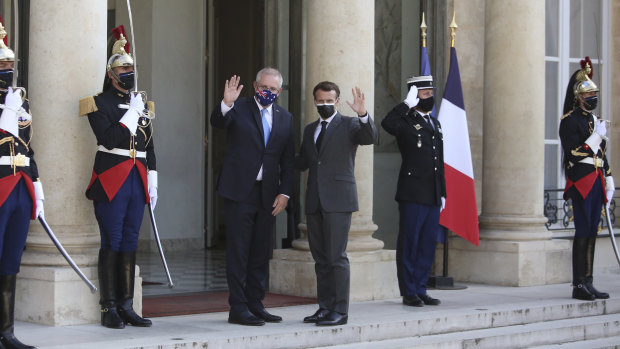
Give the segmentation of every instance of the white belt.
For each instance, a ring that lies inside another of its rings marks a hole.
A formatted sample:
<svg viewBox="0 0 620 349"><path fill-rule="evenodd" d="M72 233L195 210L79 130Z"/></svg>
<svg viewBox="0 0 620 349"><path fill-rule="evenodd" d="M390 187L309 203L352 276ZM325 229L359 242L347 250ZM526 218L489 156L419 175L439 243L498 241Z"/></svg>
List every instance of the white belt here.
<svg viewBox="0 0 620 349"><path fill-rule="evenodd" d="M106 148L102 145L98 145L98 151L122 156L126 156L132 158L146 158L146 152L144 151L138 151L125 149L115 148L111 149L111 150Z"/></svg>
<svg viewBox="0 0 620 349"><path fill-rule="evenodd" d="M595 159L592 157L588 157L579 161L579 163L581 163L593 165L598 168L602 168L604 164L603 159L601 158L596 158L596 162L595 164Z"/></svg>
<svg viewBox="0 0 620 349"><path fill-rule="evenodd" d="M5 165L12 166L15 164L16 167L29 167L30 165L30 158L22 154L18 154L18 155L13 157L9 156L0 156L0 165Z"/></svg>

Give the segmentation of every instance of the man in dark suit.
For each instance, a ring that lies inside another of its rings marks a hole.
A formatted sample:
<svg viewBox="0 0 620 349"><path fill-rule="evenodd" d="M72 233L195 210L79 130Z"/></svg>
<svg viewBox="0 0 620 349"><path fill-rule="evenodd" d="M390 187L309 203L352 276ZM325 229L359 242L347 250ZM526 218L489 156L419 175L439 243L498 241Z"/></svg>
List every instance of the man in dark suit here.
<svg viewBox="0 0 620 349"><path fill-rule="evenodd" d="M283 318L268 313L262 303L266 289L266 279L272 242L272 233L276 215L285 209L293 188L294 150L292 114L274 102L282 88L282 75L274 68L265 68L258 72L254 86L255 94L254 98L238 98L243 86L239 84L240 79L237 75L226 81L223 100L212 112L210 121L213 127L226 129L228 138L227 153L223 163L218 184L218 193L225 199L226 247L227 278L230 304L229 322L244 325L262 325L266 322L280 322Z"/></svg>
<svg viewBox="0 0 620 349"><path fill-rule="evenodd" d="M296 168L302 171L309 169L306 193L306 210L309 246L315 262L315 270L317 278L317 295L319 307L315 314L304 318L304 322L313 323L320 326L346 325L348 317L350 273L346 249L352 213L358 210L358 203L354 169L355 156L358 145L366 145L375 143L377 139L377 131L373 121L366 110L364 94L357 87L353 90L354 102L346 102L359 117L347 117L335 110L339 102L339 88L335 83L324 81L316 85L313 92L314 100L320 119L306 126L299 156L296 160Z"/></svg>
<svg viewBox="0 0 620 349"><path fill-rule="evenodd" d="M435 254L440 212L444 208L446 195L443 154L443 136L439 121L430 115L434 104L432 76L420 76L407 79L409 91L405 100L393 108L382 121L381 125L389 133L396 137L402 160L397 186L396 199L399 204L400 220L397 244L397 273L403 304L410 306L439 305L440 301L426 294L426 285Z"/></svg>

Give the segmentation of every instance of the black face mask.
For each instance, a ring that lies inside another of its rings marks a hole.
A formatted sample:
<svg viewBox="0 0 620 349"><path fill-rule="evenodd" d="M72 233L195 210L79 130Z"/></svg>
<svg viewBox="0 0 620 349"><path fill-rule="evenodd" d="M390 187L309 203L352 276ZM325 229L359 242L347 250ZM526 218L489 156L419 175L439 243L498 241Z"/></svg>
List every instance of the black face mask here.
<svg viewBox="0 0 620 349"><path fill-rule="evenodd" d="M132 71L133 72L123 73L119 75L119 79L120 81L118 83L120 87L126 90L131 90L134 86L134 72Z"/></svg>
<svg viewBox="0 0 620 349"><path fill-rule="evenodd" d="M333 115L335 111L335 105L333 104L322 104L316 106L319 114L322 119L327 119Z"/></svg>
<svg viewBox="0 0 620 349"><path fill-rule="evenodd" d="M416 107L417 107L423 111L425 112L429 112L433 109L434 103L434 97L432 96L425 99L420 99Z"/></svg>
<svg viewBox="0 0 620 349"><path fill-rule="evenodd" d="M584 107L589 111L596 109L598 100L598 96L592 96L584 99Z"/></svg>
<svg viewBox="0 0 620 349"><path fill-rule="evenodd" d="M14 70L12 69L3 69L5 70L0 70L0 88L5 89L6 89L10 86L11 86L13 80Z"/></svg>

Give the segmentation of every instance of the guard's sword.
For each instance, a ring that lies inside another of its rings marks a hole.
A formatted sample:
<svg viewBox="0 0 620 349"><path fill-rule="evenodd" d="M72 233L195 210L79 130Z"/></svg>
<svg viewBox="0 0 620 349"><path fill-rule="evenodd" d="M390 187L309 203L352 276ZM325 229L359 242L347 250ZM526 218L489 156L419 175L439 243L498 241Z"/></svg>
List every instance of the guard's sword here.
<svg viewBox="0 0 620 349"><path fill-rule="evenodd" d="M158 249L166 274L168 281L168 285L170 288L174 287L168 267L166 261L157 228L154 212L150 202L148 205L149 208L150 218L152 225L153 231Z"/></svg>
<svg viewBox="0 0 620 349"><path fill-rule="evenodd" d="M92 293L96 293L97 289L93 284L83 273L70 256L66 251L62 245L58 240L53 232L47 223L44 217L40 216L38 218L41 224L51 239L54 244L69 264L73 269L87 285L90 289Z"/></svg>
<svg viewBox="0 0 620 349"><path fill-rule="evenodd" d="M607 226L612 245L616 258L620 266L620 253L618 249L618 246L616 242L611 219L610 214L609 206L609 202L604 205L605 209L605 213Z"/></svg>
<svg viewBox="0 0 620 349"><path fill-rule="evenodd" d="M12 86L13 90L20 90L21 92L22 101L25 101L26 97L26 89L22 87L17 87L18 73L18 64L19 60L18 56L19 50L19 25L18 4L18 0L13 0L12 4L13 6L13 16L12 20L13 24L13 41L12 39L13 47L14 57L13 70L14 70L13 75ZM24 112L20 114L28 114ZM19 111L15 111L19 114Z"/></svg>

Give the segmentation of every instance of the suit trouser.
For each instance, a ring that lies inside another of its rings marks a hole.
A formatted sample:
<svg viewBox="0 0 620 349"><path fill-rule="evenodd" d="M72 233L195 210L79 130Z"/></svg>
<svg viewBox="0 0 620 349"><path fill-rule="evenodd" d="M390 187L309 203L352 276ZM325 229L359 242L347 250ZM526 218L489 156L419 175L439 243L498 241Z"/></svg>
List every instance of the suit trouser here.
<svg viewBox="0 0 620 349"><path fill-rule="evenodd" d="M350 285L350 269L346 249L351 222L352 212L326 212L321 209L317 212L312 214L307 214L308 236L310 250L315 262L315 270L317 278L317 296L319 307L344 314L348 313Z"/></svg>
<svg viewBox="0 0 620 349"><path fill-rule="evenodd" d="M268 266L272 245L272 236L275 217L271 214L272 210L263 208L261 198L262 194L261 183L257 182L253 187L247 200L241 202L226 200L226 212L225 216L226 228L226 272L229 291L229 303L231 307L231 312L243 311L249 309L263 309L262 301L265 295Z"/></svg>
<svg viewBox="0 0 620 349"><path fill-rule="evenodd" d="M401 296L407 296L422 295L426 294L426 286L434 258L437 240L437 235L439 228L439 221L440 207L418 204L410 202L399 202L400 219L399 230L396 253L397 267L397 274Z"/></svg>
<svg viewBox="0 0 620 349"><path fill-rule="evenodd" d="M0 208L0 275L13 275L18 273L22 254L25 244L29 228L33 202L24 179L21 179L13 189L4 203Z"/></svg>

